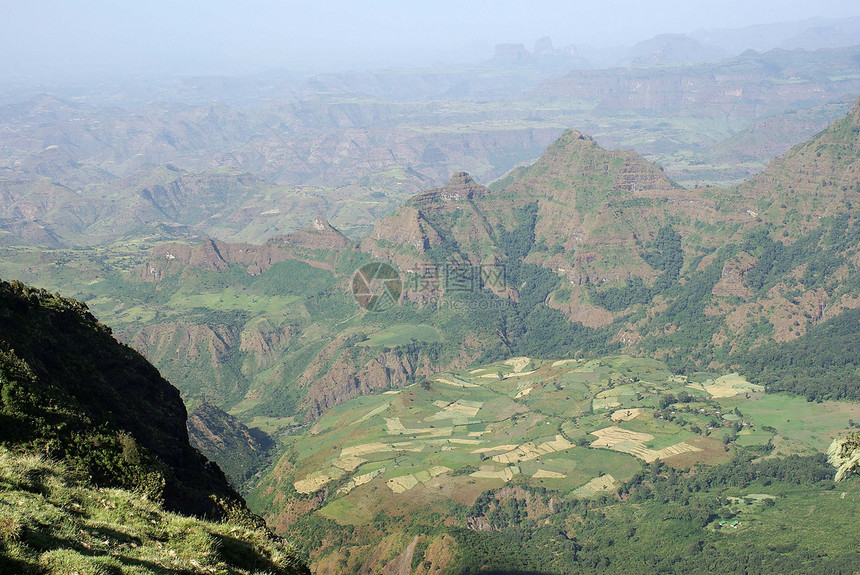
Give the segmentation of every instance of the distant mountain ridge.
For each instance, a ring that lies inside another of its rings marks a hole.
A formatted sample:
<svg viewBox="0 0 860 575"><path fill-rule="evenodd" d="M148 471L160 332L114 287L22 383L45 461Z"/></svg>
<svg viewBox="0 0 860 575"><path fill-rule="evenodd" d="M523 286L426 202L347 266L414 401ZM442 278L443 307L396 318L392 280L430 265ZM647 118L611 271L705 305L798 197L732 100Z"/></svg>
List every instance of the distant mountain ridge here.
<svg viewBox="0 0 860 575"><path fill-rule="evenodd" d="M751 52L717 61L697 62L701 55L681 37L660 37L640 47L643 64L625 68L575 69L564 63L552 74L502 67L487 75L472 69L453 71L395 70L316 76L308 93L293 94L291 99L232 106L220 102L191 105L149 104L126 110L110 105L92 106L42 93L26 101L0 107L0 128L5 133L0 169L0 246L66 247L104 245L125 238L157 237L189 240L206 235L230 242L258 242L302 228L320 213L354 239L368 234L374 222L421 190L442 185L454 171L466 171L485 183L536 157L569 126L578 126L607 147L631 147L659 161L683 183L725 181L721 160L702 152L719 142L734 152L731 137L758 121L801 109L820 108L860 91L855 47L810 51L775 50L761 54ZM742 162L729 171L733 183L758 170L764 162L802 137L792 129L768 134L781 145L756 147L752 165ZM539 58L567 59L544 41ZM693 170L697 177L679 179ZM474 87L489 81L486 91Z"/></svg>
<svg viewBox="0 0 860 575"><path fill-rule="evenodd" d="M258 246L205 241L194 247L171 244L158 247L138 273L167 297L176 298L210 272L245 282L252 296L225 291L215 305L231 309L230 301L265 300L275 278L282 278L279 289L303 296L286 311L274 307L233 318L224 315L123 327L124 337L182 381L199 377L172 359L177 347L214 375L205 388L224 408L246 396L253 414L277 414L280 405L302 418L315 419L325 410L355 396L405 384L429 373L430 366L463 366L480 357L490 360L512 353L585 353L599 349L662 357L678 370L752 366L743 353L769 343L796 341L811 328L859 306L857 201L858 105L848 115L772 163L763 174L740 187L684 189L633 151L605 150L583 133L569 129L534 163L485 188L464 172L455 173L447 185L420 193L378 223L358 248L321 220L305 231ZM348 290L352 272L370 258L396 264L405 282L400 307L380 315L361 313ZM445 265L488 266L506 270L506 282L463 293L420 278L426 263L443 273ZM303 291L283 273L298 262L321 283ZM413 336L382 338L391 325L406 323ZM824 386L811 395L827 397L843 393ZM257 376L251 366L268 370ZM546 335L535 339L530 328Z"/></svg>

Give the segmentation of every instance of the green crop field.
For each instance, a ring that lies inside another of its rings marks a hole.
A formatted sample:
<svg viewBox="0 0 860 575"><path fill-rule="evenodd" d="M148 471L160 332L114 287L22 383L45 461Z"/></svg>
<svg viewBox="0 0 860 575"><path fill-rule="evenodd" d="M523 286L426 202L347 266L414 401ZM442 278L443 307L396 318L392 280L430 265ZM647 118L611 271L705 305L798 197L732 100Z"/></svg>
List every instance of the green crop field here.
<svg viewBox="0 0 860 575"><path fill-rule="evenodd" d="M826 401L821 403L809 402L804 399L783 394L769 394L753 402L739 399L723 400L727 407L737 406L743 415L760 425L766 425L776 428L782 436L795 440L819 451L824 451L838 434L848 430L848 419L860 420L860 404L855 403Z"/></svg>
<svg viewBox="0 0 860 575"><path fill-rule="evenodd" d="M621 485L649 463L658 459L682 468L695 463L722 462L729 456L729 441L743 447L766 446L775 435L761 426L772 426L779 434L810 449L824 450L837 433L846 429L849 416L860 419L859 404L829 402L816 404L780 395L763 395L737 374L699 374L689 384L658 361L621 356L588 361L557 361L528 358L514 358L468 370L441 373L406 388L357 398L329 410L288 447L295 471L289 480L298 493L310 494L327 487L329 495L319 513L342 524L366 524L381 511L402 513L420 503L441 510L457 501L464 504L483 491L511 483L551 489L569 498L591 497ZM364 343L377 346L390 337L404 338L433 332L428 326L410 325L376 334ZM591 403L600 399L602 408L592 412Z"/></svg>

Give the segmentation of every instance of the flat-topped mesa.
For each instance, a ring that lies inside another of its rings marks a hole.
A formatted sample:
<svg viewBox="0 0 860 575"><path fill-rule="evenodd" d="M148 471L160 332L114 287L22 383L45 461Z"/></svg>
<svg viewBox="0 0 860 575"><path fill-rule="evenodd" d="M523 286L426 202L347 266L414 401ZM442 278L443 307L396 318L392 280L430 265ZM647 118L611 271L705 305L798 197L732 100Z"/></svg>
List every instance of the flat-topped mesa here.
<svg viewBox="0 0 860 575"><path fill-rule="evenodd" d="M445 186L426 191L414 197L409 203L421 209L432 209L437 206L450 202L469 201L485 195L489 193L489 189L478 183L467 173L462 172L455 172Z"/></svg>

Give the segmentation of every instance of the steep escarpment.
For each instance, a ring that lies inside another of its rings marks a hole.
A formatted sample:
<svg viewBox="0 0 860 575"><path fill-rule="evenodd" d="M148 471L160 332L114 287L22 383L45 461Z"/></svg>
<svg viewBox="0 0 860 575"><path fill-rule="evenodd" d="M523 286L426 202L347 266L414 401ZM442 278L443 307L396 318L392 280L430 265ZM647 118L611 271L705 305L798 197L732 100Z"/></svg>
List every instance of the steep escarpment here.
<svg viewBox="0 0 860 575"><path fill-rule="evenodd" d="M493 241L493 234L489 224L475 203L490 194L490 190L481 185L465 172L456 172L445 186L429 190L416 196L392 214L378 221L372 233L362 243L361 248L375 258L393 262L403 269L413 271L419 270L422 264L443 260L455 254L462 260L481 261L483 253L490 255L492 251L486 251ZM475 245L480 245L481 249L475 250Z"/></svg>
<svg viewBox="0 0 860 575"><path fill-rule="evenodd" d="M275 445L274 441L261 430L249 428L228 413L209 403L201 403L189 413L187 424L190 442L210 460L217 462L234 485L240 485L256 472L262 469L268 462L267 455Z"/></svg>
<svg viewBox="0 0 860 575"><path fill-rule="evenodd" d="M98 484L138 488L163 499L167 507L184 513L221 517L232 507L244 508L244 503L217 468L190 446L186 429L186 412L177 390L159 375L158 371L136 352L112 339L110 330L96 321L83 304L13 282L0 284L0 342L2 355L3 415L4 443L48 451L55 457L65 458Z"/></svg>
<svg viewBox="0 0 860 575"><path fill-rule="evenodd" d="M401 388L410 383L414 382L417 377L429 375L434 369L427 357L401 350L388 350L373 356L365 362L364 358L358 360L349 348L343 349L341 341L336 341L327 348L308 368L299 380L299 384L309 385L303 405L307 410L307 419L312 422L328 409L358 396L391 389ZM336 354L333 363L323 366L319 364L328 354Z"/></svg>

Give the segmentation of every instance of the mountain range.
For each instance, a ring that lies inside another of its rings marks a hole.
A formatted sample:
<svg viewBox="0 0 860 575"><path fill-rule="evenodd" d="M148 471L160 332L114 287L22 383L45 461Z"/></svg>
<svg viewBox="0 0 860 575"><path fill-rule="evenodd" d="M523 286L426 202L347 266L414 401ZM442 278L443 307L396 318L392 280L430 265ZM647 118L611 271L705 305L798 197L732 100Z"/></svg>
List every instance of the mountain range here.
<svg viewBox="0 0 860 575"><path fill-rule="evenodd" d="M815 51L751 53L713 62L570 72L514 99L403 101L361 95L362 86L381 86L374 74L357 76L351 92L256 108L152 105L144 111L89 107L47 97L3 109L1 274L73 294L81 303L15 282L1 284L0 321L4 448L43 451L66 460L83 489L121 489L157 500L166 511L251 525L260 541L271 538L244 502L296 545L321 573L758 572L840 572L860 565L852 529L860 494L856 480L842 471L853 439L836 442L860 419L860 98L848 104L844 94L859 92L856 47ZM680 184L672 173L736 178L768 160L757 174L731 186ZM661 157L674 159L674 173L633 150L603 145L589 125ZM15 560L34 570L41 547L24 527L9 532L27 542ZM221 533L198 526L216 566ZM272 552L267 543L251 552L261 569ZM30 499L38 488L21 483L16 494ZM563 127L585 117L583 131Z"/></svg>

